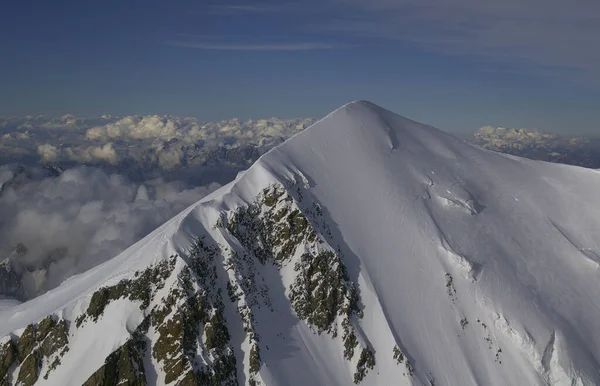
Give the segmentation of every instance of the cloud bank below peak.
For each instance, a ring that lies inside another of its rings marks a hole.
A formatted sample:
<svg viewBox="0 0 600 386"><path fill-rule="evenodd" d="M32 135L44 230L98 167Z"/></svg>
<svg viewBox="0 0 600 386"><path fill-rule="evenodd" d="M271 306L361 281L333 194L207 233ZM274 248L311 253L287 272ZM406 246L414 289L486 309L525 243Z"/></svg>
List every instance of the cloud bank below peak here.
<svg viewBox="0 0 600 386"><path fill-rule="evenodd" d="M67 170L56 176L37 169L2 165L0 171L0 264L18 244L28 252L16 259L12 259L12 267L19 275L26 271L44 273L36 283L22 282L26 287L20 297L30 298L53 288L72 275L83 272L110 259L188 206L220 187L216 182L202 186L192 187L182 182L167 182L161 179L135 183L123 175L107 173L99 168L89 167L78 167Z"/></svg>
<svg viewBox="0 0 600 386"><path fill-rule="evenodd" d="M79 165L99 166L109 171L123 173L136 180L159 176L166 171L172 172L178 170L187 173L195 170L198 177L202 175L198 168L217 168L222 166L228 171L224 175L209 177L225 183L231 174L247 167L264 151L313 123L314 119L280 119L276 118L242 121L233 119L216 122L203 122L193 118L164 115L131 115L123 117L104 116L100 118L65 117L57 118L35 116L0 118L0 164L20 163L28 165L45 164L56 164L68 167ZM169 177L176 178L173 173L169 173Z"/></svg>

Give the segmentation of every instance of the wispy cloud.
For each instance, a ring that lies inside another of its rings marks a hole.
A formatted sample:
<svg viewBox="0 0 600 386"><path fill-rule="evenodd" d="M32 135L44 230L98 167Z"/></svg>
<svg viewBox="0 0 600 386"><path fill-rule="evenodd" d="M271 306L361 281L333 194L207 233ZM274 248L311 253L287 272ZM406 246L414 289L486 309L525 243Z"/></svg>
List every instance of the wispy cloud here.
<svg viewBox="0 0 600 386"><path fill-rule="evenodd" d="M451 1L417 0L331 0L344 10L334 19L323 24L322 30L350 36L403 41L419 45L429 50L442 53L476 57L491 62L543 67L569 71L576 70L600 80L600 1L576 0L569 2L562 0L459 0Z"/></svg>
<svg viewBox="0 0 600 386"><path fill-rule="evenodd" d="M279 10L275 7L271 6L271 7L266 6L248 5L217 5L219 6L214 6L210 8L212 10L216 12L222 12L226 13L233 12L238 12L259 13L271 13Z"/></svg>
<svg viewBox="0 0 600 386"><path fill-rule="evenodd" d="M206 13L218 15L247 14L272 14L279 13L300 12L304 12L310 9L302 6L302 4L296 3L281 3L277 4L229 4L213 5L206 8L203 12Z"/></svg>
<svg viewBox="0 0 600 386"><path fill-rule="evenodd" d="M382 41L407 43L435 53L465 57L480 63L480 68L492 67L499 69L505 67L514 71L572 78L577 77L600 85L600 1L594 0L449 0L329 0L298 2L263 2L240 2L203 7L204 11L225 15L232 18L242 16L241 20L253 28L261 23L257 21L259 15L275 21L272 28L292 34L303 43L246 44L243 37L224 39L198 38L176 38L172 45L208 50L251 51L303 51L339 48L345 45L326 43L335 40L363 46Z"/></svg>
<svg viewBox="0 0 600 386"><path fill-rule="evenodd" d="M235 44L237 43L228 44L201 42L172 41L168 41L168 44L179 47L207 50L224 51L305 51L322 50L346 48L351 47L351 46L343 44L335 44L315 42L286 43L268 44Z"/></svg>

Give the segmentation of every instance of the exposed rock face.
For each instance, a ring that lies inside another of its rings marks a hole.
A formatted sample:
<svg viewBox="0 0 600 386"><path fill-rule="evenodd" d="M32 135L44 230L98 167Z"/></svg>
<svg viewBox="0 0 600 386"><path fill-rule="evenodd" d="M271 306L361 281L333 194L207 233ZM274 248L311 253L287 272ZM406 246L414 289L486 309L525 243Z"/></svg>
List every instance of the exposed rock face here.
<svg viewBox="0 0 600 386"><path fill-rule="evenodd" d="M359 343L356 338L358 333L350 321L354 318L361 318L363 314L360 308L360 299L353 284L349 279L344 265L335 251L326 249L326 238L331 238L331 233L318 204L304 201L299 182L294 181L287 189L280 185L273 185L264 189L251 206L238 208L228 220L226 227L244 247L246 253L250 253L262 264L271 262L282 268L294 261L295 278L289 289L289 298L293 308L298 317L314 327L319 334L327 333L337 338L339 328L343 331L342 337L345 359L352 361ZM355 383L359 383L364 377L368 368L372 369L375 363L369 348L363 348L360 355L366 355L373 360L359 362L355 376ZM253 336L251 372L259 367L260 349ZM240 273L253 271L252 266L246 258L238 259L233 260ZM256 291L256 281L251 273L249 283L240 283L245 294L253 296ZM319 233L312 224L318 225Z"/></svg>
<svg viewBox="0 0 600 386"><path fill-rule="evenodd" d="M354 320L363 316L357 291L338 255L324 240L331 234L318 205L302 201L300 190L295 191L281 185L272 185L265 189L252 204L223 215L216 225L239 242L240 249L235 250L199 237L185 257L173 256L112 286L102 287L93 293L86 310L74 322L71 334L85 333L86 324L99 322L113 302L134 302L147 315L125 343L106 358L105 364L88 378L84 385L145 385L148 381L144 365L150 358L161 366L166 384L191 385L238 385L238 373L244 366L236 356L248 364L249 384L260 385L261 352L264 348L257 333L253 314L262 307L272 307L269 293L257 271L257 265L273 265L279 270L291 265L295 277L289 286L289 302L299 318L315 328L317 334L326 333L342 341L345 359L356 363L355 382L359 383L376 364L371 348L361 346L361 332L354 327ZM66 321L50 316L35 324L29 325L17 339L6 343L0 352L0 379L7 379L10 368L18 367L18 378L11 381L32 386L40 376L48 377L61 363L60 359L68 349L69 333ZM232 345L229 331L231 310L235 310L243 325L246 336L244 344L251 349L244 354ZM44 375L40 369L48 369Z"/></svg>
<svg viewBox="0 0 600 386"><path fill-rule="evenodd" d="M26 260L29 249L22 243L17 243L10 254L0 264L0 296L12 298L21 301L25 301L38 295L43 292L45 287L47 269L50 264L57 262L66 257L68 252L67 248L60 248L50 251L46 258L36 263L31 263Z"/></svg>
<svg viewBox="0 0 600 386"><path fill-rule="evenodd" d="M24 244L18 243L13 250L10 255L0 262L0 296L4 296L23 301L26 297L25 289L23 283L23 270L19 269L15 266L17 261L27 254L28 250Z"/></svg>
<svg viewBox="0 0 600 386"><path fill-rule="evenodd" d="M7 259L0 263L0 296L4 296L21 300L24 298L24 292L21 281L22 276L15 271L10 260Z"/></svg>
<svg viewBox="0 0 600 386"><path fill-rule="evenodd" d="M5 385L17 384L30 386L35 384L41 375L47 380L50 373L60 365L62 356L69 350L68 344L69 342L67 321L59 320L52 316L48 316L36 324L30 324L17 338L11 338L0 346L0 384ZM10 374L18 369L16 379L10 379Z"/></svg>
<svg viewBox="0 0 600 386"><path fill-rule="evenodd" d="M0 346L0 385L9 385L9 373L12 368L14 364L18 362L18 352L17 347L13 341L10 339Z"/></svg>
<svg viewBox="0 0 600 386"><path fill-rule="evenodd" d="M83 385L85 386L110 385L143 386L147 384L146 378L144 370L143 357L146 346L141 330L147 327L147 323L143 323L134 333L129 341L106 358L105 365L96 371Z"/></svg>

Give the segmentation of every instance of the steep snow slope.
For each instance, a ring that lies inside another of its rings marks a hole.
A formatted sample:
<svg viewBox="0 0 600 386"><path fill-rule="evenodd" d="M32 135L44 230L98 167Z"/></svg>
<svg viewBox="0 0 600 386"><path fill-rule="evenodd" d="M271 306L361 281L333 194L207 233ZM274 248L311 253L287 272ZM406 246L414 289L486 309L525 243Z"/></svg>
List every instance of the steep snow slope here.
<svg viewBox="0 0 600 386"><path fill-rule="evenodd" d="M233 182L189 208L120 255L90 271L70 279L55 290L26 303L0 310L0 355L0 377L12 384L90 384L182 384L347 385L430 384L441 385L600 385L600 280L600 174L595 171L510 157L475 148L436 129L413 122L367 102L355 102L344 106L268 153Z"/></svg>

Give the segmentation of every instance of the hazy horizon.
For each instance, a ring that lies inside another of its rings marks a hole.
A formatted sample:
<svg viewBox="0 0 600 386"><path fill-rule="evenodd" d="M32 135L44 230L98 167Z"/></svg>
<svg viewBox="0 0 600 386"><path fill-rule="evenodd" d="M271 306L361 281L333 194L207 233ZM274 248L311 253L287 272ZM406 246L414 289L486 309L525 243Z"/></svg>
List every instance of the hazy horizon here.
<svg viewBox="0 0 600 386"><path fill-rule="evenodd" d="M170 114L217 121L237 116L242 118L287 117L320 117L351 100L366 99L409 118L454 132L470 131L485 125L533 128L562 133L593 133L599 131L600 91L600 59L595 36L600 35L600 3L571 4L558 1L529 0L525 5L516 0L500 3L489 0L474 2L466 0L450 3L408 0L377 0L366 3L355 0L336 0L296 2L277 1L191 2L164 3L156 1L127 2L108 1L92 5L62 0L58 2L11 2L0 16L0 46L2 53L0 79L0 115L21 115L42 113L59 116L68 113L80 116Z"/></svg>

